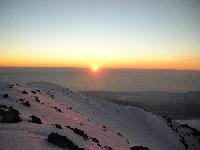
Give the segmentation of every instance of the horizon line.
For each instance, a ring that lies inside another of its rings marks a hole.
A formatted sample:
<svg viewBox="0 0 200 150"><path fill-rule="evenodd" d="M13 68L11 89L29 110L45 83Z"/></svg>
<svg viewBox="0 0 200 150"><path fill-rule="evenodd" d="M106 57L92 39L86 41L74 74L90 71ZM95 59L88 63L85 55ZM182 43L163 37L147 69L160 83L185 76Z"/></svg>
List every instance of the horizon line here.
<svg viewBox="0 0 200 150"><path fill-rule="evenodd" d="M140 67L142 68L132 67L100 67L100 69L109 69L124 70L159 70L168 71L166 70L171 71L200 71L200 69L189 69L173 68L144 68ZM81 67L65 66L0 66L0 68L62 68L77 69L91 69L91 67Z"/></svg>

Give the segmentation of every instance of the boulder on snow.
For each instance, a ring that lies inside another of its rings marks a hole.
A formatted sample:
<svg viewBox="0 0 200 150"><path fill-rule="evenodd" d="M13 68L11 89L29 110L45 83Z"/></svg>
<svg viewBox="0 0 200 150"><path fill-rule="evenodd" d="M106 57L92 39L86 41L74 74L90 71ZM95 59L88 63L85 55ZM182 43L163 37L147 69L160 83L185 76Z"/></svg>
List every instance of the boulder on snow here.
<svg viewBox="0 0 200 150"><path fill-rule="evenodd" d="M0 105L0 122L3 123L14 123L21 122L21 117L20 119L19 114L18 110L14 109L12 108L14 107L8 107L5 105Z"/></svg>
<svg viewBox="0 0 200 150"><path fill-rule="evenodd" d="M21 98L18 100L22 102L25 101L25 99L21 99Z"/></svg>
<svg viewBox="0 0 200 150"><path fill-rule="evenodd" d="M24 90L23 92L22 90L22 94L28 94L28 92Z"/></svg>
<svg viewBox="0 0 200 150"><path fill-rule="evenodd" d="M75 133L81 136L85 139L88 140L88 136L84 131L77 128L73 129L74 132Z"/></svg>
<svg viewBox="0 0 200 150"><path fill-rule="evenodd" d="M132 149L130 150L149 150L149 148L148 147L140 146L135 146L130 148Z"/></svg>
<svg viewBox="0 0 200 150"><path fill-rule="evenodd" d="M35 99L37 102L40 102L39 98L36 96Z"/></svg>
<svg viewBox="0 0 200 150"><path fill-rule="evenodd" d="M53 107L56 111L61 112L62 112L60 108L54 107Z"/></svg>
<svg viewBox="0 0 200 150"><path fill-rule="evenodd" d="M102 150L114 150L112 148L108 146L104 146L104 149Z"/></svg>
<svg viewBox="0 0 200 150"><path fill-rule="evenodd" d="M80 148L76 145L70 140L65 136L60 135L57 133L52 132L49 136L48 134L48 142L52 143L56 145L57 145L62 148L66 148L72 150L84 150L84 148Z"/></svg>
<svg viewBox="0 0 200 150"><path fill-rule="evenodd" d="M124 136L120 133L117 133L117 135L121 136L122 137Z"/></svg>
<svg viewBox="0 0 200 150"><path fill-rule="evenodd" d="M57 110L58 112L62 112L61 109L58 108Z"/></svg>
<svg viewBox="0 0 200 150"><path fill-rule="evenodd" d="M185 140L184 137L180 136L180 137L179 141L183 144L186 150L188 150L188 145Z"/></svg>
<svg viewBox="0 0 200 150"><path fill-rule="evenodd" d="M98 143L99 143L98 139L97 138L89 137L91 138L93 142Z"/></svg>
<svg viewBox="0 0 200 150"><path fill-rule="evenodd" d="M59 129L62 129L62 126L58 124L54 124L52 125Z"/></svg>
<svg viewBox="0 0 200 150"><path fill-rule="evenodd" d="M73 128L69 126L64 126L70 129L75 133L80 136L82 136L85 140L89 140L89 137L84 131L77 128Z"/></svg>
<svg viewBox="0 0 200 150"><path fill-rule="evenodd" d="M6 98L8 97L8 94L4 94L3 97Z"/></svg>
<svg viewBox="0 0 200 150"><path fill-rule="evenodd" d="M30 107L30 105L29 101L27 101L21 104L25 105L24 106Z"/></svg>
<svg viewBox="0 0 200 150"><path fill-rule="evenodd" d="M34 94L36 94L36 91L30 91Z"/></svg>
<svg viewBox="0 0 200 150"><path fill-rule="evenodd" d="M28 121L30 122L38 124L42 124L41 119L33 115L29 117L32 119L30 120Z"/></svg>

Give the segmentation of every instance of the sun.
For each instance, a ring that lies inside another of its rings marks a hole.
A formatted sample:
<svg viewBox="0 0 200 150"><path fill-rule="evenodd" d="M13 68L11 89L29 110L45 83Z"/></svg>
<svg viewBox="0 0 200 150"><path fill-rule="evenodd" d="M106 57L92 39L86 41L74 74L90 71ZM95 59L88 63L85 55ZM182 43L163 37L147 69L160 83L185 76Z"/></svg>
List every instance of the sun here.
<svg viewBox="0 0 200 150"><path fill-rule="evenodd" d="M96 65L92 65L91 69L93 72L97 72L99 69L100 68Z"/></svg>

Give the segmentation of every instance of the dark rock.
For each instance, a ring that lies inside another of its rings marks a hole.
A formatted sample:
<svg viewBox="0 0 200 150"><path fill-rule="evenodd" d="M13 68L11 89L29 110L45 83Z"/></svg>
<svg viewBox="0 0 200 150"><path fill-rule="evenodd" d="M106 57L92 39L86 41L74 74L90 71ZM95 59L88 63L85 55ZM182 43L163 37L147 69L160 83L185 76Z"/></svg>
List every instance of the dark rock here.
<svg viewBox="0 0 200 150"><path fill-rule="evenodd" d="M91 137L89 138L91 138L93 142L98 143L99 143L98 139Z"/></svg>
<svg viewBox="0 0 200 150"><path fill-rule="evenodd" d="M189 128L188 124L181 124L180 127L187 128Z"/></svg>
<svg viewBox="0 0 200 150"><path fill-rule="evenodd" d="M28 92L24 90L23 92L22 90L22 94L28 94Z"/></svg>
<svg viewBox="0 0 200 150"><path fill-rule="evenodd" d="M184 145L186 150L188 150L188 145L185 140L182 136L178 136L180 137L179 141Z"/></svg>
<svg viewBox="0 0 200 150"><path fill-rule="evenodd" d="M7 106L5 105L1 105L0 103L0 109L7 109Z"/></svg>
<svg viewBox="0 0 200 150"><path fill-rule="evenodd" d="M70 129L75 133L80 136L82 136L85 140L89 140L89 138L87 134L85 133L83 133L85 132L77 128L73 128L69 126L64 126Z"/></svg>
<svg viewBox="0 0 200 150"><path fill-rule="evenodd" d="M29 122L35 123L38 124L42 124L41 119L33 115L29 117L33 120L29 120Z"/></svg>
<svg viewBox="0 0 200 150"><path fill-rule="evenodd" d="M72 130L73 130L75 129L69 126L64 126Z"/></svg>
<svg viewBox="0 0 200 150"><path fill-rule="evenodd" d="M124 136L120 133L116 133L120 136L122 137Z"/></svg>
<svg viewBox="0 0 200 150"><path fill-rule="evenodd" d="M4 98L8 98L8 94L4 94L3 96Z"/></svg>
<svg viewBox="0 0 200 150"><path fill-rule="evenodd" d="M0 122L3 123L14 123L21 122L21 117L20 119L19 114L18 110L14 109L12 108L14 107L8 107L5 105L0 105Z"/></svg>
<svg viewBox="0 0 200 150"><path fill-rule="evenodd" d="M27 101L21 104L25 105L24 106L30 107L30 105L29 101Z"/></svg>
<svg viewBox="0 0 200 150"><path fill-rule="evenodd" d="M73 132L81 136L86 140L90 139L89 138L88 135L84 133L85 132L77 128L76 128L72 130L74 131Z"/></svg>
<svg viewBox="0 0 200 150"><path fill-rule="evenodd" d="M98 143L97 145L100 147L102 147L101 144Z"/></svg>
<svg viewBox="0 0 200 150"><path fill-rule="evenodd" d="M35 98L37 102L40 102L39 98L36 96Z"/></svg>
<svg viewBox="0 0 200 150"><path fill-rule="evenodd" d="M36 94L36 92L34 91L30 91L34 94Z"/></svg>
<svg viewBox="0 0 200 150"><path fill-rule="evenodd" d="M61 109L60 109L56 107L54 107L55 110L59 112L62 112Z"/></svg>
<svg viewBox="0 0 200 150"><path fill-rule="evenodd" d="M193 131L192 135L195 136L200 136L200 132L196 129L191 127L188 127Z"/></svg>
<svg viewBox="0 0 200 150"><path fill-rule="evenodd" d="M56 145L57 145L62 148L66 148L72 150L84 150L84 148L80 148L76 145L70 140L65 136L60 135L57 133L53 133L53 132L49 135L48 136L48 142L52 143Z"/></svg>
<svg viewBox="0 0 200 150"><path fill-rule="evenodd" d="M38 92L40 92L40 90L35 90Z"/></svg>
<svg viewBox="0 0 200 150"><path fill-rule="evenodd" d="M58 124L55 124L54 126L59 129L62 129L62 126Z"/></svg>
<svg viewBox="0 0 200 150"><path fill-rule="evenodd" d="M25 101L25 99L19 99L19 101Z"/></svg>
<svg viewBox="0 0 200 150"><path fill-rule="evenodd" d="M140 146L136 146L129 148L132 150L149 150L149 148L148 147Z"/></svg>
<svg viewBox="0 0 200 150"><path fill-rule="evenodd" d="M104 150L114 150L112 148L108 146L104 146Z"/></svg>
<svg viewBox="0 0 200 150"><path fill-rule="evenodd" d="M200 132L196 129L191 127L187 127L193 132L189 134L191 134L195 137L196 137L199 143L200 143Z"/></svg>

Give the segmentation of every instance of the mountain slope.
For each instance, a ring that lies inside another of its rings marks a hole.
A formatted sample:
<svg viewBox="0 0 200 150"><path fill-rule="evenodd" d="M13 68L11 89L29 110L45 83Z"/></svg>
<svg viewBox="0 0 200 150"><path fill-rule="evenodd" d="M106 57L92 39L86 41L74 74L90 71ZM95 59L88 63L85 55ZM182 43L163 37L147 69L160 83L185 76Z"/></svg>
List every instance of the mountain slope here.
<svg viewBox="0 0 200 150"><path fill-rule="evenodd" d="M72 143L68 144L75 145L74 147L83 148L90 150L106 149L123 150L130 149L136 146L143 146L153 150L166 150L170 149L178 150L187 149L187 146L183 142L183 138L188 145L188 149L193 149L200 148L199 143L197 138L191 134L189 136L182 134L192 130L188 128L181 129L176 133L166 120L153 114L134 107L126 106L122 106L96 98L89 98L79 93L59 86L54 84L43 82L30 83L24 86L0 82L0 123L0 149L59 149L58 143L48 142L48 136L52 133L58 133L62 141L62 136L64 136ZM13 113L15 114L15 120L9 120ZM172 127L177 128L181 125L176 123ZM17 115L17 111L19 112L19 116ZM15 123L7 123L10 121Z"/></svg>

